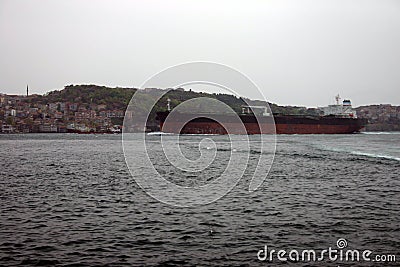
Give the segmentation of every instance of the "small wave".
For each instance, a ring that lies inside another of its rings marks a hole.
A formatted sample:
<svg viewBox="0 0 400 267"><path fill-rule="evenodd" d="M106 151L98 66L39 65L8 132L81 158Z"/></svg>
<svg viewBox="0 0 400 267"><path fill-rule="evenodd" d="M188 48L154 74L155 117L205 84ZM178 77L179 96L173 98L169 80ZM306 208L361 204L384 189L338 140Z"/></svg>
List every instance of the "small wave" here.
<svg viewBox="0 0 400 267"><path fill-rule="evenodd" d="M389 135L398 134L396 135L400 134L400 132L396 132L395 131L391 132L361 132L361 134L374 135Z"/></svg>
<svg viewBox="0 0 400 267"><path fill-rule="evenodd" d="M53 246L47 245L43 245L41 246L37 246L32 249L39 251L48 252L56 250L57 249Z"/></svg>
<svg viewBox="0 0 400 267"><path fill-rule="evenodd" d="M179 238L179 239L184 240L194 239L194 236L188 235L184 235L180 237Z"/></svg>
<svg viewBox="0 0 400 267"><path fill-rule="evenodd" d="M369 153L362 152L356 151L352 151L351 154L355 155L368 156L366 157L380 158L392 160L400 161L400 158L398 157L385 155Z"/></svg>
<svg viewBox="0 0 400 267"><path fill-rule="evenodd" d="M174 133L162 132L151 132L147 133L147 136L154 136L169 135L174 135Z"/></svg>
<svg viewBox="0 0 400 267"><path fill-rule="evenodd" d="M189 262L185 260L175 259L170 259L163 261L158 264L157 266L181 266L189 264L187 263Z"/></svg>
<svg viewBox="0 0 400 267"><path fill-rule="evenodd" d="M212 226L217 227L224 227L224 225L214 222L200 222L199 225L204 225L212 227Z"/></svg>
<svg viewBox="0 0 400 267"><path fill-rule="evenodd" d="M43 266L52 266L56 265L60 263L58 260L46 259L33 259L27 258L29 259L23 259L20 264L20 265L27 266L25 265Z"/></svg>
<svg viewBox="0 0 400 267"><path fill-rule="evenodd" d="M327 146L312 146L315 148L324 151L330 151L340 153L346 153L354 155L367 157L374 158L391 160L400 161L400 157L393 156L389 155L378 154L366 152L358 151L354 150L352 151L347 149L331 147Z"/></svg>

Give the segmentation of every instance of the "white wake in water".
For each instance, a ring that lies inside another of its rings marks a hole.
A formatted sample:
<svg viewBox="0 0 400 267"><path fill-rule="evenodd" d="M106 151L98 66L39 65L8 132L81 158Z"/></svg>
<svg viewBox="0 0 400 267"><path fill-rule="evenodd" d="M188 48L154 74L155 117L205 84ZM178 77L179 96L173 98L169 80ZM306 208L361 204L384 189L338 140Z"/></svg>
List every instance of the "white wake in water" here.
<svg viewBox="0 0 400 267"><path fill-rule="evenodd" d="M361 134L374 135L399 135L400 133L400 132L361 132Z"/></svg>
<svg viewBox="0 0 400 267"><path fill-rule="evenodd" d="M400 156L398 148L394 143L392 147L374 147L369 143L368 145L364 145L359 147L355 147L358 145L352 144L354 145L349 144L341 146L337 144L336 145L328 144L330 145L324 144L312 144L313 147L322 150L326 151L330 151L339 153L343 153L362 156L373 158L378 158L392 160L400 161Z"/></svg>
<svg viewBox="0 0 400 267"><path fill-rule="evenodd" d="M356 151L351 151L350 153L355 155L359 155L364 156L376 158L382 158L387 159L400 161L400 158L398 157L386 155L378 154L368 153Z"/></svg>

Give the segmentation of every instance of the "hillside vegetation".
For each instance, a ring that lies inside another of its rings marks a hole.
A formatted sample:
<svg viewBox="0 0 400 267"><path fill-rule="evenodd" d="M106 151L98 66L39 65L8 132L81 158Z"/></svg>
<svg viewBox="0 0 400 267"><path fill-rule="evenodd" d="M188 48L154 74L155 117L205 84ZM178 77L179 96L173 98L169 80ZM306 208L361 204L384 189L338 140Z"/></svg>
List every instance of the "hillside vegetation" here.
<svg viewBox="0 0 400 267"><path fill-rule="evenodd" d="M96 104L106 104L108 109L120 109L125 110L130 100L137 89L133 88L115 87L116 88L94 85L67 85L64 89L52 91L44 95L38 95L34 98L30 98L29 101L44 104L63 102L77 103L85 105ZM178 89L170 91L159 101L155 107L156 110L165 110L167 105L166 99L170 98L172 108L187 100L200 97L214 98L226 104L239 113L241 112L241 107L246 104L243 99L229 94L215 93L213 94L201 92L196 92L189 90ZM308 114L310 115L316 112L312 109L307 109L303 107L287 107L279 106L270 102L269 105L274 113L287 114ZM245 99L246 101L254 105L265 105L265 101ZM161 91L163 89L152 89Z"/></svg>

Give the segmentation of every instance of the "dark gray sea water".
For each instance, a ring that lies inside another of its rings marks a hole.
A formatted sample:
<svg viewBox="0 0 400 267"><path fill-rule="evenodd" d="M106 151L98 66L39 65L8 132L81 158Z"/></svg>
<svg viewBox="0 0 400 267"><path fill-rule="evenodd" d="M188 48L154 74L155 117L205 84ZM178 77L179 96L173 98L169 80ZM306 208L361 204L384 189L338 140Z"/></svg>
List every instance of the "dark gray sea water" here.
<svg viewBox="0 0 400 267"><path fill-rule="evenodd" d="M400 133L347 135L278 135L275 159L269 175L260 188L253 193L248 192L249 177L245 176L229 194L211 204L189 208L178 208L161 203L146 194L135 182L129 172L123 155L120 135L79 135L69 134L0 135L0 266L220 266L377 266L400 266ZM338 262L325 258L323 262L282 262L275 257L273 262L258 261L257 254L267 244L268 249L301 250L337 248L337 241L340 237L346 239L348 249L371 250L373 255L396 255L396 262ZM177 183L188 186L192 182L207 183L208 175L199 177L172 170L161 157L154 163L156 169L169 175ZM186 156L195 158L199 150L191 149L200 138L195 136L182 136L182 147ZM230 155L221 151L209 175L220 172ZM150 137L150 155L156 159L160 137ZM227 143L227 136L213 136L215 142ZM139 170L133 170L133 175L147 175ZM250 137L255 148L258 142L256 137ZM251 153L257 156L257 148Z"/></svg>

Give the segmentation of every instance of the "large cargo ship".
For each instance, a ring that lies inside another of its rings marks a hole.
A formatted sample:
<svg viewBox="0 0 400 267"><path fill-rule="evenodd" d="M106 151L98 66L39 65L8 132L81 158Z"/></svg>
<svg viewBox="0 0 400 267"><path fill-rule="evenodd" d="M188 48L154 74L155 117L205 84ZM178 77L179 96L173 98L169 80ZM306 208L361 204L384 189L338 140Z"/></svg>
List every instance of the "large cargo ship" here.
<svg viewBox="0 0 400 267"><path fill-rule="evenodd" d="M166 133L187 134L228 134L267 134L347 134L359 132L367 123L367 119L357 118L356 111L352 108L350 100L344 100L343 103L339 103L339 96L336 96L336 105L318 108L322 114L318 116L269 114L266 107L243 106L242 114L233 115L219 114L213 114L211 117L201 113L195 114L179 113L166 120L171 111L157 112L157 120L159 121L161 131ZM257 115L253 112L258 109L265 109ZM236 120L238 115L240 121Z"/></svg>

